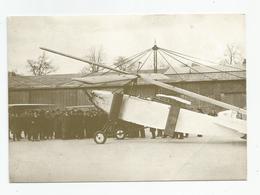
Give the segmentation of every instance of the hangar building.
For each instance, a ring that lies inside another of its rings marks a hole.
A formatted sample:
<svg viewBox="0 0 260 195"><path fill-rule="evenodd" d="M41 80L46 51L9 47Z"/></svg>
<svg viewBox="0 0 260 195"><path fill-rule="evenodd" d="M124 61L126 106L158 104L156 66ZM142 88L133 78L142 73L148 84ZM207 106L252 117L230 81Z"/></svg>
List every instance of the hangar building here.
<svg viewBox="0 0 260 195"><path fill-rule="evenodd" d="M72 78L81 77L83 76L80 74L56 74L58 75L36 76L9 76L8 80L9 86L9 104L33 104L37 103L44 104L57 104L59 108L63 109L67 106L77 106L90 104L84 91L94 89L118 91L123 88L126 82L117 82L111 83L90 85L81 83L76 81L72 81ZM168 70L158 70L158 72L162 73L168 77L168 79L157 79L170 84L179 87L207 96L242 108L246 107L246 72L245 68L236 68L219 66L214 70L205 67L195 66L191 69L187 67L179 67L176 69L169 68ZM134 89L128 88L128 93L142 97L151 97L158 93L170 94L178 96L191 101L194 108L201 108L203 111L208 112L213 108L217 111L223 110L221 108L175 93L152 85L141 80L138 80L138 84ZM143 75L144 74L152 75L153 70L142 70ZM110 75L117 74L111 72Z"/></svg>

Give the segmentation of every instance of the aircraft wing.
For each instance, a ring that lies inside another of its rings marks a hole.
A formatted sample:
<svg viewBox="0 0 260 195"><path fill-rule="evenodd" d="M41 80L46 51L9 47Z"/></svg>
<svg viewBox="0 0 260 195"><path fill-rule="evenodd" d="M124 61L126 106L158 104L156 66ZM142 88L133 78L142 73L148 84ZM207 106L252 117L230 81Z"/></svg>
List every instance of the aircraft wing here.
<svg viewBox="0 0 260 195"><path fill-rule="evenodd" d="M135 79L138 77L135 75L129 75L123 74L125 75L105 75L99 76L101 75L95 76L91 76L80 78L74 78L71 80L82 82L88 84L98 84L111 82L126 81Z"/></svg>

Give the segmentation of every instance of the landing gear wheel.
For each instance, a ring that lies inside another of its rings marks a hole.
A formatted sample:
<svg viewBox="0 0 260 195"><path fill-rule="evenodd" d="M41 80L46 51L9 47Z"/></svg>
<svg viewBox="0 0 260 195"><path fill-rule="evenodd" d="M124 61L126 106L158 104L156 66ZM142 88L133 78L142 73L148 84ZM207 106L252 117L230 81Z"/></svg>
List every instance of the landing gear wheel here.
<svg viewBox="0 0 260 195"><path fill-rule="evenodd" d="M120 130L117 130L115 135L116 137L116 139L123 140L125 138L125 134L124 130L118 129Z"/></svg>
<svg viewBox="0 0 260 195"><path fill-rule="evenodd" d="M106 134L102 131L97 131L94 136L94 141L98 144L104 144L105 143L107 138Z"/></svg>

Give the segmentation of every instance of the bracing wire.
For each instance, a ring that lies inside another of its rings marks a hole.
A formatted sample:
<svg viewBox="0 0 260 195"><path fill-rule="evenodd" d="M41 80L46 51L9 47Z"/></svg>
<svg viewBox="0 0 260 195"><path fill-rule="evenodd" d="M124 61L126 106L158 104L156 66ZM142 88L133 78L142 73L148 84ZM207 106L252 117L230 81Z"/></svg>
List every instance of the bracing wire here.
<svg viewBox="0 0 260 195"><path fill-rule="evenodd" d="M145 53L147 53L152 49L148 49L144 51L139 53L126 58L118 65L116 65L116 67L114 68L116 68L129 62L141 55Z"/></svg>
<svg viewBox="0 0 260 195"><path fill-rule="evenodd" d="M235 77L244 79L244 77L241 77L235 74L230 73L230 72L223 71L219 69L209 66L193 60L187 58L177 54L172 54L170 55L174 55L184 59L192 62L202 66L210 68L210 69L225 73L230 75L235 76ZM163 49L162 50L165 52L168 52Z"/></svg>
<svg viewBox="0 0 260 195"><path fill-rule="evenodd" d="M160 55L166 62L174 71L179 77L182 81L184 80L180 75L175 69L168 61L165 57L166 56L162 56L164 55L158 50L158 52Z"/></svg>
<svg viewBox="0 0 260 195"><path fill-rule="evenodd" d="M173 54L177 54L191 58L199 60L206 62L209 62L213 64L222 66L226 67L230 67L234 69L240 70L244 70L244 69L228 65L222 65L218 63L214 62L213 61L200 58L192 56L185 54L184 54L180 52L175 51L166 49L164 48L159 48Z"/></svg>
<svg viewBox="0 0 260 195"><path fill-rule="evenodd" d="M152 52L151 50L149 54L147 57L144 61L142 65L137 69L137 73L141 70L146 63L149 57L151 56Z"/></svg>
<svg viewBox="0 0 260 195"><path fill-rule="evenodd" d="M136 63L136 62L140 61L143 57L147 55L147 53L144 54L140 56L133 62L126 67L126 69L130 67Z"/></svg>
<svg viewBox="0 0 260 195"><path fill-rule="evenodd" d="M187 67L198 73L200 73L202 72L199 72L199 71L195 69L183 62L173 56L172 56L164 51L162 49L162 52L170 57L176 61L177 61L182 64L186 67ZM202 73L203 74L203 76L208 78L212 80L218 80L216 79L215 79Z"/></svg>
<svg viewBox="0 0 260 195"><path fill-rule="evenodd" d="M145 54L147 54L150 50L151 52L151 49L147 49L147 50L141 52L126 58L127 59L125 59L120 63L115 66L115 68L117 68L132 61L137 58ZM111 71L112 70L109 70L105 72L100 75L104 75Z"/></svg>

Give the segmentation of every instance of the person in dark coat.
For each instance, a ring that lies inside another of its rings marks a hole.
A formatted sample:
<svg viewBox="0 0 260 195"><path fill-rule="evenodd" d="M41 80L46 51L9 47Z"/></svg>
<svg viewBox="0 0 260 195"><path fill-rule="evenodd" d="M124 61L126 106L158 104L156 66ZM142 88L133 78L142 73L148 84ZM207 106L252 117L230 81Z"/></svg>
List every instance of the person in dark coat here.
<svg viewBox="0 0 260 195"><path fill-rule="evenodd" d="M48 111L46 111L45 114L45 122L46 120L45 129L45 134L47 139L52 139L53 133L53 118L54 118L52 114Z"/></svg>
<svg viewBox="0 0 260 195"><path fill-rule="evenodd" d="M55 112L53 109L50 113L50 125L49 132L47 133L49 133L48 137L50 138L48 139L53 139L53 137L55 129Z"/></svg>
<svg viewBox="0 0 260 195"><path fill-rule="evenodd" d="M40 130L39 123L40 123L39 120L40 120L37 112L35 111L33 112L32 121L32 133L33 141L38 141L39 137L39 128Z"/></svg>
<svg viewBox="0 0 260 195"><path fill-rule="evenodd" d="M84 133L84 137L88 138L88 113L89 112L85 111L83 113L82 119L83 117L82 121L83 119L83 123L82 126L83 124Z"/></svg>
<svg viewBox="0 0 260 195"><path fill-rule="evenodd" d="M24 138L27 138L28 140L29 127L30 123L29 118L29 112L27 111L25 111L22 118L24 125L23 129L24 133Z"/></svg>
<svg viewBox="0 0 260 195"><path fill-rule="evenodd" d="M150 131L152 134L152 139L155 139L156 137L156 133L155 135L156 129L155 128L151 128L150 126Z"/></svg>
<svg viewBox="0 0 260 195"><path fill-rule="evenodd" d="M14 117L12 112L9 112L9 140L13 139L11 138L13 126L13 117Z"/></svg>
<svg viewBox="0 0 260 195"><path fill-rule="evenodd" d="M73 126L74 132L74 138L75 138L79 139L80 137L80 132L81 124L80 126L81 121L80 120L80 116L79 111L74 111L74 118L73 116L74 120L74 128Z"/></svg>
<svg viewBox="0 0 260 195"><path fill-rule="evenodd" d="M38 124L40 139L41 140L45 139L44 138L44 127L45 123L46 123L44 119L45 119L44 111L42 109L39 113L38 118L39 116Z"/></svg>
<svg viewBox="0 0 260 195"><path fill-rule="evenodd" d="M43 129L44 127L44 131L43 134L44 132L43 136L44 134L44 139L49 139L51 124L50 126L51 121L49 111L45 111L44 116L44 121L45 121L44 125Z"/></svg>
<svg viewBox="0 0 260 195"><path fill-rule="evenodd" d="M145 138L146 137L145 134L145 130L144 126L139 125L141 126L139 128L140 136L141 138Z"/></svg>
<svg viewBox="0 0 260 195"><path fill-rule="evenodd" d="M93 138L95 131L96 133L95 122L95 117L94 112L90 111L89 113L88 124L88 134L90 138Z"/></svg>
<svg viewBox="0 0 260 195"><path fill-rule="evenodd" d="M19 126L19 118L18 113L14 113L12 117L12 125L13 123L12 128L13 141L19 141L19 137L18 134L19 130L17 129L19 129L18 124Z"/></svg>
<svg viewBox="0 0 260 195"><path fill-rule="evenodd" d="M72 110L71 114L70 129L70 138L72 139L77 138L78 125L77 121L78 123L77 118L77 112L74 110Z"/></svg>
<svg viewBox="0 0 260 195"><path fill-rule="evenodd" d="M78 112L78 122L79 122L78 126L79 124L78 129L79 127L78 132L78 137L79 139L83 139L84 137L84 120L83 113L80 109Z"/></svg>
<svg viewBox="0 0 260 195"><path fill-rule="evenodd" d="M61 133L61 138L64 139L68 139L68 125L69 115L68 111L64 111L61 116L61 130L62 128Z"/></svg>
<svg viewBox="0 0 260 195"><path fill-rule="evenodd" d="M68 113L67 124L67 139L72 139L73 137L74 132L73 131L74 122L74 118L73 114L74 115L73 111L71 111Z"/></svg>
<svg viewBox="0 0 260 195"><path fill-rule="evenodd" d="M163 132L162 134L163 131L161 129L157 129L157 137L162 137L163 136Z"/></svg>
<svg viewBox="0 0 260 195"><path fill-rule="evenodd" d="M55 135L55 139L59 139L61 138L62 126L62 114L59 109L57 109L55 115L54 120L55 128L54 126Z"/></svg>
<svg viewBox="0 0 260 195"><path fill-rule="evenodd" d="M16 116L16 125L15 136L18 142L19 140L20 142L22 130L23 126L22 115L22 113L17 113Z"/></svg>
<svg viewBox="0 0 260 195"><path fill-rule="evenodd" d="M32 122L33 116L33 112L31 111L29 111L27 117L28 122L27 120L28 124L28 135L27 136L28 140L32 140L33 130L32 131L33 126Z"/></svg>

